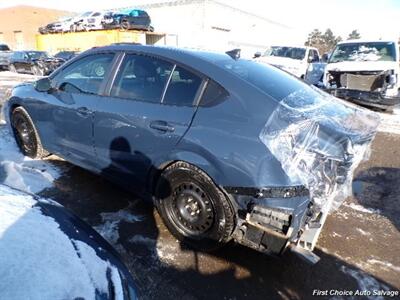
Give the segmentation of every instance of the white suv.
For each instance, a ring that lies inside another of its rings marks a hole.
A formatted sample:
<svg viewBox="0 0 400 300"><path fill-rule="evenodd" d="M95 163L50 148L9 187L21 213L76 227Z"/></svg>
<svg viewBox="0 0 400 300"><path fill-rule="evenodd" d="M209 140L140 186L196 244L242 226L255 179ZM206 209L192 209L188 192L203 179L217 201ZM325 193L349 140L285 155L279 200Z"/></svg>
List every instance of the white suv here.
<svg viewBox="0 0 400 300"><path fill-rule="evenodd" d="M310 63L320 62L320 57L319 53L317 49L312 47L298 46L299 47L283 46L271 46L265 51L263 55L259 52L255 54L255 60L262 63L267 63L273 65L290 73L300 78L304 79L308 69Z"/></svg>

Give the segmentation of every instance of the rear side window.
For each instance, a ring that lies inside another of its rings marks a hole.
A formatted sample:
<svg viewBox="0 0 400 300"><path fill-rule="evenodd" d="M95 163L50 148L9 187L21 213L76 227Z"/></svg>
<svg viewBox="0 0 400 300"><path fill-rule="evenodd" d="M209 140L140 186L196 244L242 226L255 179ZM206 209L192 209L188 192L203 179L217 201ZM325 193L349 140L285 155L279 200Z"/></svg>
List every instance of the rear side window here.
<svg viewBox="0 0 400 300"><path fill-rule="evenodd" d="M154 58L139 55L129 54L125 58L119 70L111 90L111 96L147 102L160 103L162 94L166 83L171 73L173 66L171 63Z"/></svg>
<svg viewBox="0 0 400 300"><path fill-rule="evenodd" d="M177 66L174 71L171 78L170 82L163 100L164 104L184 106L192 106L194 102L197 92L201 84L202 80L199 76L181 67Z"/></svg>
<svg viewBox="0 0 400 300"><path fill-rule="evenodd" d="M209 81L206 88L203 93L201 100L199 104L201 106L213 106L218 104L224 101L228 98L229 94L222 86L212 80L209 80Z"/></svg>
<svg viewBox="0 0 400 300"><path fill-rule="evenodd" d="M109 69L110 69L114 54L109 53L107 54L99 54L87 56L76 61L67 67L54 78L56 84L60 90L71 93L80 93L99 94L101 85L105 78Z"/></svg>

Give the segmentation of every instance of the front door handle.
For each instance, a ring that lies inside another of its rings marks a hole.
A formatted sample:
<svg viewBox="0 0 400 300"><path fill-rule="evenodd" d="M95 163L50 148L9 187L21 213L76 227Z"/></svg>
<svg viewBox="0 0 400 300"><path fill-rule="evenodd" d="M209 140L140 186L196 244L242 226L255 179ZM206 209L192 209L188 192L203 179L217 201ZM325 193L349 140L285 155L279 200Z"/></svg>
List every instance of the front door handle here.
<svg viewBox="0 0 400 300"><path fill-rule="evenodd" d="M83 116L89 116L87 115L91 114L91 110L90 110L86 107L79 107L77 110L78 114L82 115Z"/></svg>
<svg viewBox="0 0 400 300"><path fill-rule="evenodd" d="M164 121L154 121L150 123L150 128L165 132L172 132L176 129L173 126Z"/></svg>

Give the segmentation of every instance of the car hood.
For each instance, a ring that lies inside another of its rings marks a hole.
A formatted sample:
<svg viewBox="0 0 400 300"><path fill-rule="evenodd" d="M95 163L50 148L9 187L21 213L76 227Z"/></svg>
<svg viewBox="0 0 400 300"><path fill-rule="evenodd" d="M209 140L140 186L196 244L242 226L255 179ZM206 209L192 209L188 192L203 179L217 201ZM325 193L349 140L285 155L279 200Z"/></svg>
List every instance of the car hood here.
<svg viewBox="0 0 400 300"><path fill-rule="evenodd" d="M375 136L380 120L378 114L345 102L309 86L296 91L284 98L270 116L260 135L261 140L280 163L284 171L294 183L305 185L309 189L314 211L321 211L326 212L338 208L345 198L351 194L351 187L354 170L364 158L368 156L370 144Z"/></svg>
<svg viewBox="0 0 400 300"><path fill-rule="evenodd" d="M342 71L346 72L361 71L384 71L394 69L399 69L398 62L390 61L344 61L346 62L328 63L326 67L326 71Z"/></svg>
<svg viewBox="0 0 400 300"><path fill-rule="evenodd" d="M136 299L135 286L133 280L114 249L88 225L61 206L51 201L42 199L38 201L31 196L0 184L0 275L2 279L0 286L2 296L7 299Z"/></svg>
<svg viewBox="0 0 400 300"><path fill-rule="evenodd" d="M282 66L287 67L295 65L299 65L303 62L300 60L294 59L286 57L270 56L263 56L259 58L258 57L257 61L265 63L267 63L278 66Z"/></svg>

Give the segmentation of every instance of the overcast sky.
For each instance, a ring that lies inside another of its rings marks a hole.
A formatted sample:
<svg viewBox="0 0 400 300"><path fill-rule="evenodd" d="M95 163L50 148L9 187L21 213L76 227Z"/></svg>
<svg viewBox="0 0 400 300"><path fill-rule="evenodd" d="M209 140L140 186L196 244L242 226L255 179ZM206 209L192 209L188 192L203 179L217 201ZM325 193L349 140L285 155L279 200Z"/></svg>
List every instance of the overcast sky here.
<svg viewBox="0 0 400 300"><path fill-rule="evenodd" d="M338 34L345 38L351 30L358 29L363 38L391 38L400 36L400 0L287 0L274 0L270 1L260 0L220 0L220 2L224 2L229 4L290 26L296 28L301 36L306 36L312 29L317 28L323 31L327 28L331 28L336 35ZM129 0L70 0L66 1L56 0L0 0L0 7L5 7L22 4L73 11L79 11L99 9L106 9L130 6L134 3L140 3L167 2L160 0L139 0L135 1Z"/></svg>

